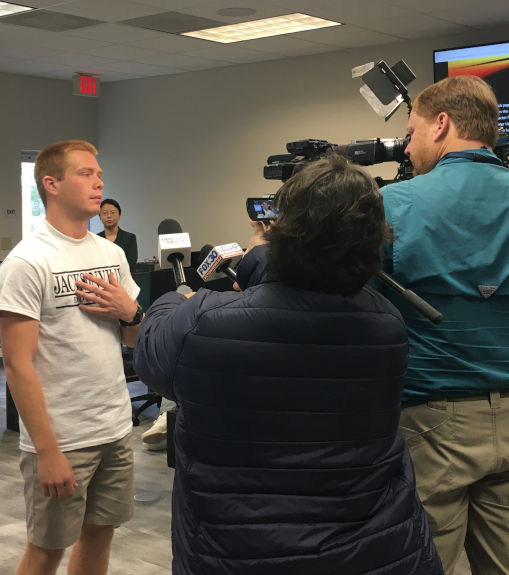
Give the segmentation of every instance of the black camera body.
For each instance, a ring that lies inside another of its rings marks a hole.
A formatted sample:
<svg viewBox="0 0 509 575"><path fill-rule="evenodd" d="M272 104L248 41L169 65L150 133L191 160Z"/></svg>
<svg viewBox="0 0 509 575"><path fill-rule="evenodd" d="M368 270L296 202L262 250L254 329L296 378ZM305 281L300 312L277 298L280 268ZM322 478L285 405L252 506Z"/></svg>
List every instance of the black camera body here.
<svg viewBox="0 0 509 575"><path fill-rule="evenodd" d="M325 156L337 146L325 140L309 139L286 143L288 154L274 155L268 157L267 164L264 168L264 179L276 179L284 182L292 176L297 166L302 167L302 163L315 160Z"/></svg>
<svg viewBox="0 0 509 575"><path fill-rule="evenodd" d="M404 152L409 142L408 138L381 139L377 138L368 140L354 140L350 144L342 145L333 144L325 140L309 139L286 143L288 154L268 156L267 164L264 168L264 178L280 180L284 182L288 179L305 163L325 157L332 152L342 154L354 163L365 166L391 161L399 162L400 166L397 179L407 178L411 173L411 164Z"/></svg>
<svg viewBox="0 0 509 575"><path fill-rule="evenodd" d="M345 155L348 159L354 163L366 166L391 161L402 163L408 159L404 152L409 142L409 138L379 139L381 138L366 140L356 140L346 145L336 146L335 151L340 154Z"/></svg>

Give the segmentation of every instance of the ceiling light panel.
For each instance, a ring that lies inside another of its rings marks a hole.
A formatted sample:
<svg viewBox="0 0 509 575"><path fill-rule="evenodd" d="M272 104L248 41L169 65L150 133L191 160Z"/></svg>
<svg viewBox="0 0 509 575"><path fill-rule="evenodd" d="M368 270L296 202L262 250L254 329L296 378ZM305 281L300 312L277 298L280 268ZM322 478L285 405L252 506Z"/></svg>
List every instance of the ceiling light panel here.
<svg viewBox="0 0 509 575"><path fill-rule="evenodd" d="M4 2L0 2L0 18L8 15L27 11L34 9L31 7Z"/></svg>
<svg viewBox="0 0 509 575"><path fill-rule="evenodd" d="M208 40L221 43L230 43L286 34L305 31L334 26L342 25L342 23L315 17L300 13L294 13L276 17L205 29L181 33L183 35Z"/></svg>

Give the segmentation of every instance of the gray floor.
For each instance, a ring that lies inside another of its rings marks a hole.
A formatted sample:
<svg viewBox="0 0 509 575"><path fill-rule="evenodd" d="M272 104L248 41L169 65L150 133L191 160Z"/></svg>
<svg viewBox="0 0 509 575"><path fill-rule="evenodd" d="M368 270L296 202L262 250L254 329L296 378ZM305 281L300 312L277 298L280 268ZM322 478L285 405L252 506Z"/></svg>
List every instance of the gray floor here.
<svg viewBox="0 0 509 575"><path fill-rule="evenodd" d="M171 515L171 492L173 477L172 470L166 467L165 452L148 452L143 449L140 437L141 433L149 427L158 413L157 407L153 406L140 417L140 425L134 429L136 487L138 496L156 497L157 501L147 502L136 502L134 517L128 524L117 529L113 544L110 564L109 575L160 575L164 573L171 573L171 551L169 530ZM24 508L21 479L18 466L18 433L6 429L5 376L0 365L0 484L0 575L12 575L25 545L25 531ZM466 557L463 555L453 575L471 575ZM146 388L139 382L128 383L131 396L146 392ZM63 575L66 571L66 557L58 573Z"/></svg>
<svg viewBox="0 0 509 575"><path fill-rule="evenodd" d="M140 437L142 432L148 428L158 413L157 406L151 406L140 418L140 425L134 428L136 486L137 496L157 497L157 501L149 502L136 502L134 516L130 522L116 530L112 551L109 571L109 575L160 575L164 573L171 573L171 545L170 541L171 495L173 471L166 466L165 452L150 452L143 449ZM5 388L5 376L0 368L0 570L0 575L12 575L24 548L26 539L22 482L18 466L18 433L6 429ZM131 395L146 393L146 387L139 382L128 384ZM65 556L58 573L65 574L67 560Z"/></svg>

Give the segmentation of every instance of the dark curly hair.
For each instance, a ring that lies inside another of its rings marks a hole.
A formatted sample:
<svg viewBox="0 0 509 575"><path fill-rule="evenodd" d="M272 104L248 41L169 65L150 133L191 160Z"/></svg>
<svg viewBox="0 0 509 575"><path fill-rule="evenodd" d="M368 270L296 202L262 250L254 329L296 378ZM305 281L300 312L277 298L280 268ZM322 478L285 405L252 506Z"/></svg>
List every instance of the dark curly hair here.
<svg viewBox="0 0 509 575"><path fill-rule="evenodd" d="M350 295L360 290L369 278L381 269L380 245L392 240L391 230L385 219L382 197L374 180L361 168L349 162L342 156L333 154L326 158L311 162L296 173L280 188L275 197L274 204L279 210L278 218L268 231L267 268L275 273L284 283L309 290Z"/></svg>

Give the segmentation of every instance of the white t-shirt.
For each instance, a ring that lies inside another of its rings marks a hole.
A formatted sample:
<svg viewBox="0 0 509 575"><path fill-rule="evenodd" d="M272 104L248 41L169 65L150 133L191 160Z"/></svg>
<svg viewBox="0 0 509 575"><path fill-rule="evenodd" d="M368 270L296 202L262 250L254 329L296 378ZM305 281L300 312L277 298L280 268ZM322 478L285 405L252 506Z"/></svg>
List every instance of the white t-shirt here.
<svg viewBox="0 0 509 575"><path fill-rule="evenodd" d="M111 271L134 301L140 290L132 278L123 250L113 243L90 232L83 239L74 239L64 235L45 221L31 237L18 243L0 266L0 309L24 315L39 321L38 345L34 363L43 389L48 413L61 450L66 451L112 442L125 436L132 428L132 411L123 368L120 339L119 321L89 314L79 309L75 282L85 271L106 279ZM24 425L20 419L20 449L36 452Z"/></svg>

